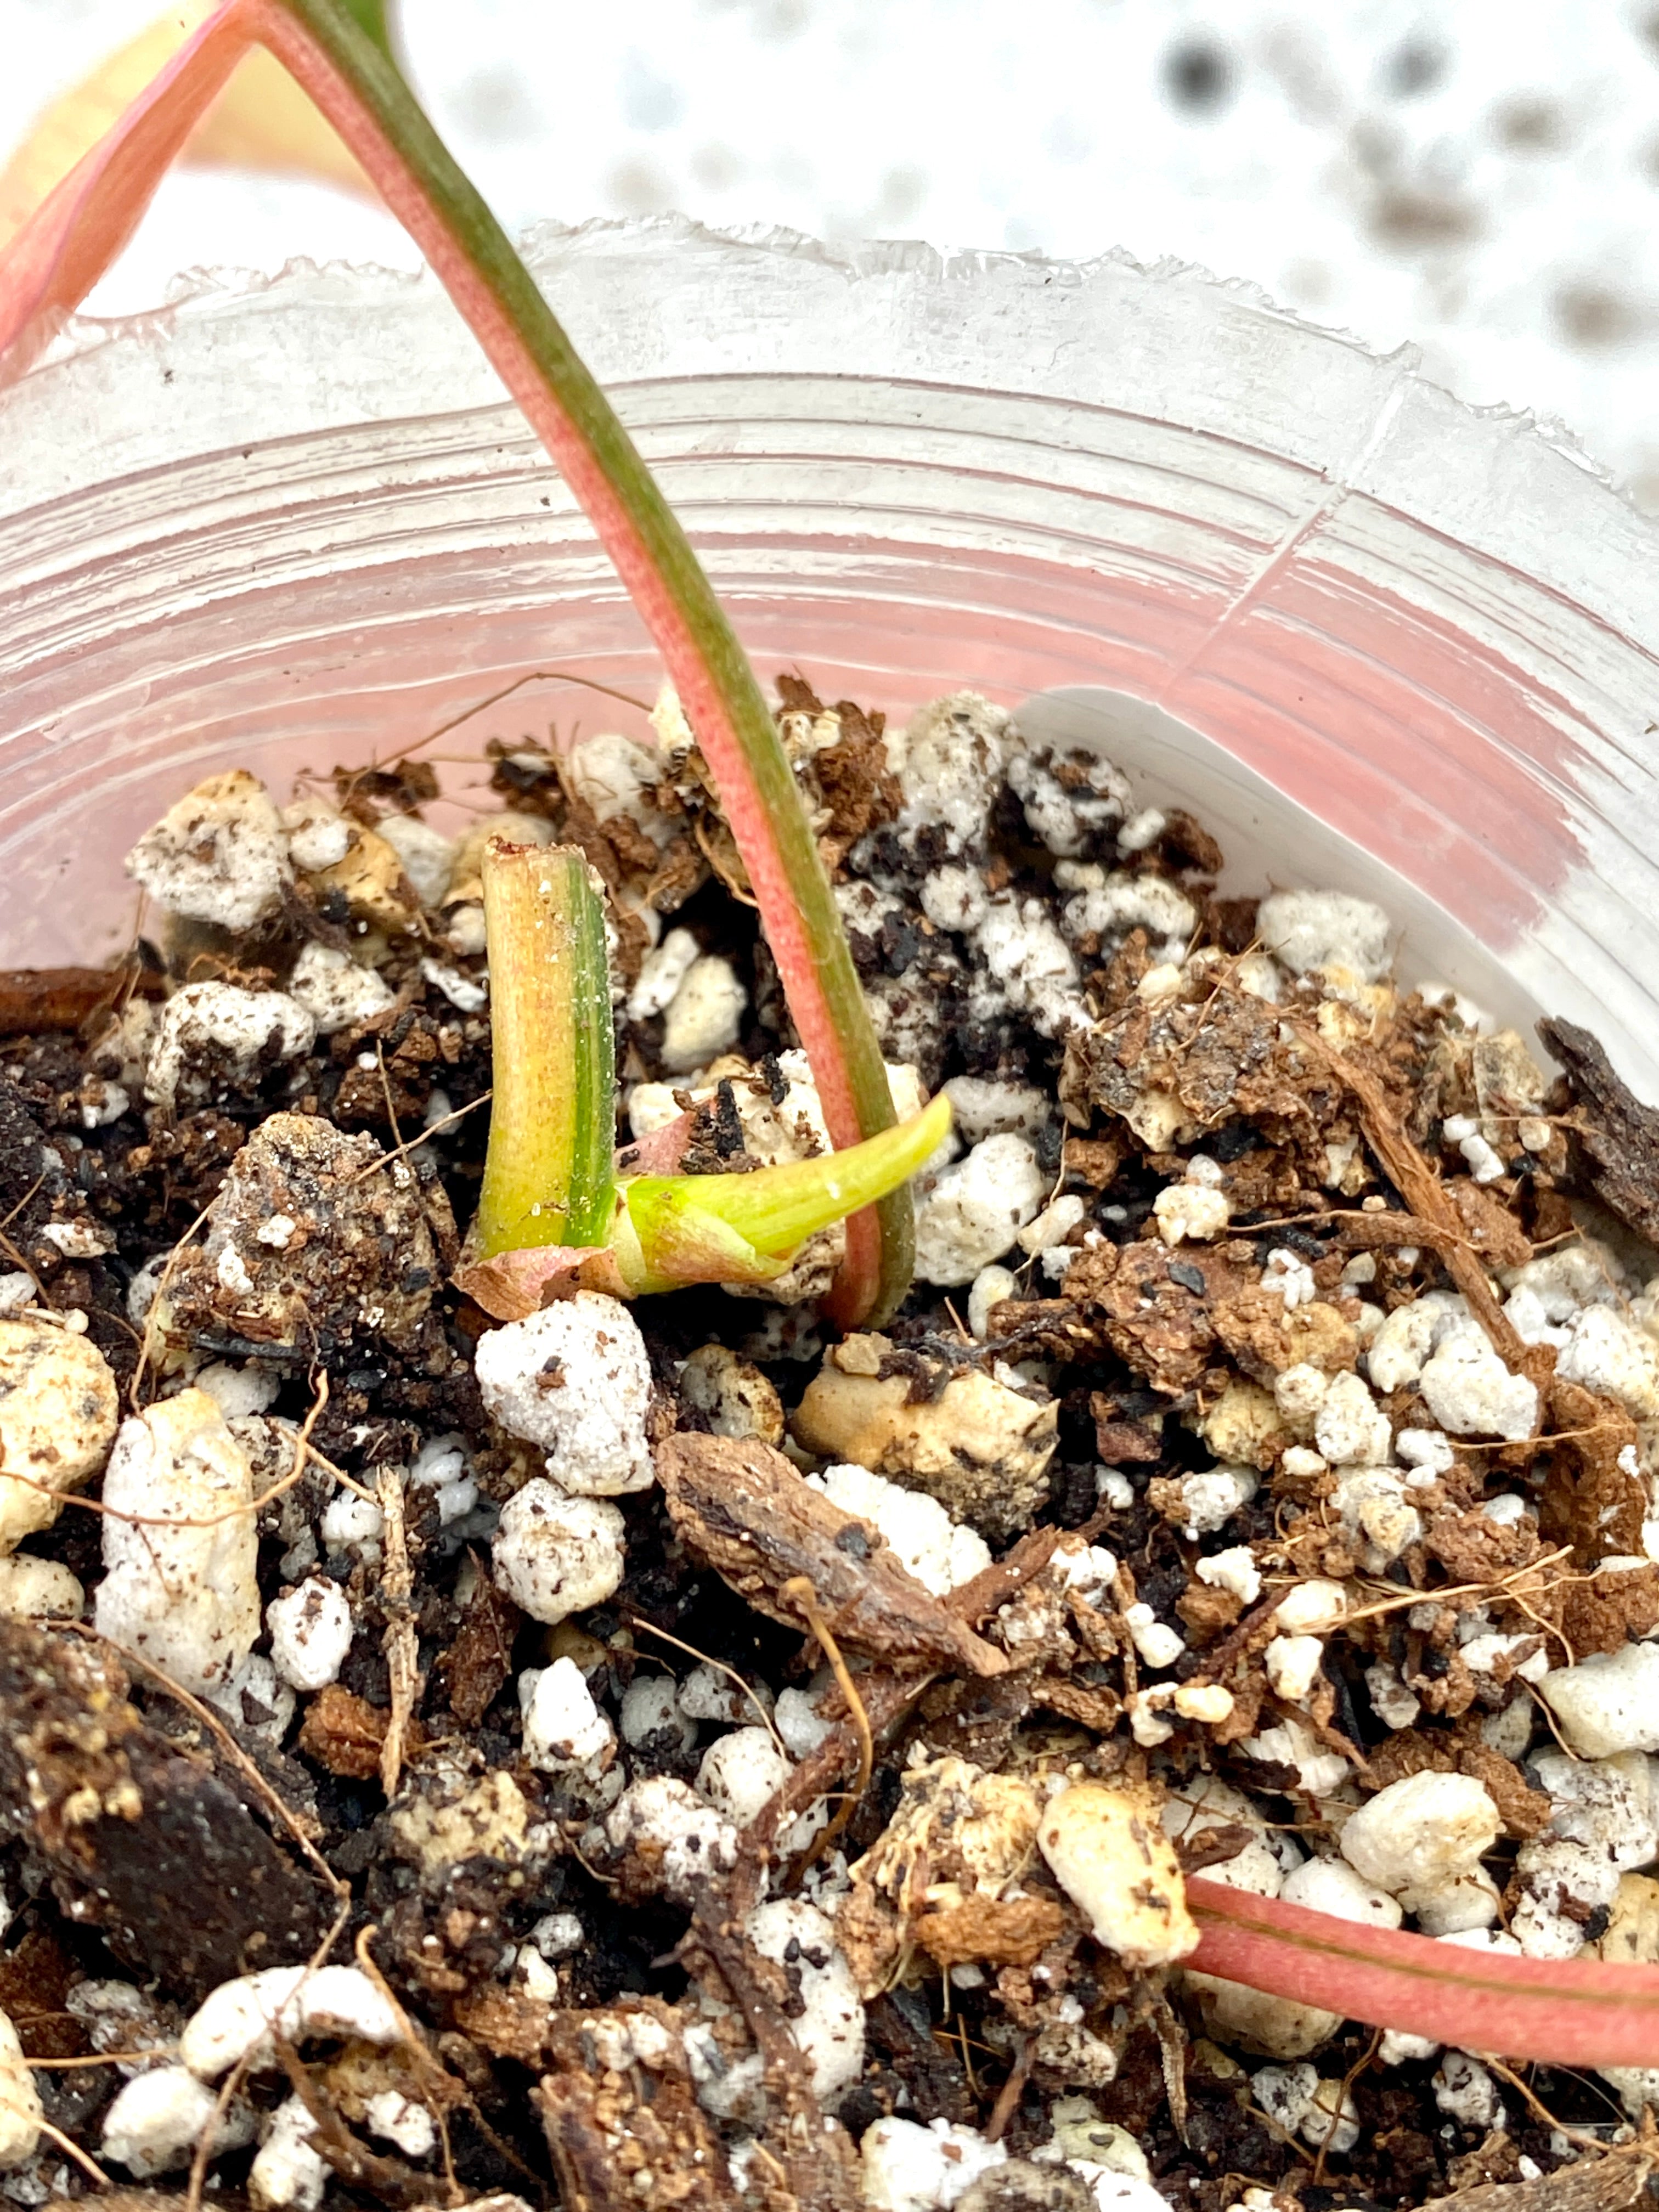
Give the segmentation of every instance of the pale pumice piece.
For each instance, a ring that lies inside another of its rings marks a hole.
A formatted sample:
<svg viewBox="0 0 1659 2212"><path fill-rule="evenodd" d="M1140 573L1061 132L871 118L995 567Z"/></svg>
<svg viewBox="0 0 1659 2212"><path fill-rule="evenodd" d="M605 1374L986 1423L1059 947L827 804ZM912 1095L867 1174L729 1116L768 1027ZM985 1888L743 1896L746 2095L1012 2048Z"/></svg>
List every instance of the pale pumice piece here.
<svg viewBox="0 0 1659 2212"><path fill-rule="evenodd" d="M1308 1696L1321 1675L1324 1648L1322 1639L1316 1637L1279 1635L1268 1641L1262 1656L1264 1668L1274 1695L1289 1702L1298 1703Z"/></svg>
<svg viewBox="0 0 1659 2212"><path fill-rule="evenodd" d="M864 2008L852 1969L837 1943L833 1923L811 1904L795 1899L776 1899L757 1906L744 1923L748 1939L761 1956L780 1965L788 1962L798 1978L802 2010L788 2018L788 2031L812 2069L812 2090L822 2103L831 2103L855 2082L863 2073L866 2030Z"/></svg>
<svg viewBox="0 0 1659 2212"><path fill-rule="evenodd" d="M954 1127L964 1142L970 1146L991 1135L1013 1133L1035 1143L1056 1111L1052 1096L1032 1085L1000 1079L962 1075L951 1078L942 1087L952 1105Z"/></svg>
<svg viewBox="0 0 1659 2212"><path fill-rule="evenodd" d="M615 1745L615 1733L608 1718L599 1711L587 1682L572 1658L561 1656L548 1668L526 1670L520 1675L518 1686L523 1717L523 1749L527 1763L540 1771L556 1772L603 1758Z"/></svg>
<svg viewBox="0 0 1659 2212"><path fill-rule="evenodd" d="M1261 1576L1249 1546L1239 1545L1196 1560L1194 1571L1200 1582L1227 1591L1246 1607L1253 1606L1261 1593Z"/></svg>
<svg viewBox="0 0 1659 2212"><path fill-rule="evenodd" d="M244 769L209 777L179 800L127 854L126 870L167 913L213 924L233 933L245 933L279 907L294 876L288 841L274 804L263 784Z"/></svg>
<svg viewBox="0 0 1659 2212"><path fill-rule="evenodd" d="M730 962L718 954L702 954L690 965L663 1017L661 1064L672 1074L690 1073L703 1066L737 1042L748 997Z"/></svg>
<svg viewBox="0 0 1659 2212"><path fill-rule="evenodd" d="M330 1578L319 1576L310 1577L288 1596L273 1599L266 1608L265 1621L271 1638L271 1659L279 1677L296 1691L317 1691L336 1680L351 1646L353 1626L349 1604L343 1590Z"/></svg>
<svg viewBox="0 0 1659 2212"><path fill-rule="evenodd" d="M1000 1260L1014 1243L1018 1231L1036 1216L1050 1186L1028 1140L1010 1133L985 1138L962 1159L942 1170L916 1206L916 1272L921 1279L945 1288L969 1285L982 1269Z"/></svg>
<svg viewBox="0 0 1659 2212"><path fill-rule="evenodd" d="M359 964L346 953L313 940L302 950L289 977L288 994L313 1018L318 1036L331 1036L343 1030L362 1027L395 1004L396 994L374 969Z"/></svg>
<svg viewBox="0 0 1659 2212"><path fill-rule="evenodd" d="M865 2133L860 2147L862 2198L867 2212L931 2212L954 2206L982 2174L994 2173L1009 2161L1005 2145L988 2143L978 2130L938 2118L927 2126L894 2115L878 2118Z"/></svg>
<svg viewBox="0 0 1659 2212"><path fill-rule="evenodd" d="M1472 1319L1455 1324L1441 1339L1423 1367L1418 1385L1432 1416L1442 1429L1454 1435L1476 1434L1522 1442L1533 1434L1538 1424L1538 1389L1527 1376L1512 1375L1478 1322Z"/></svg>
<svg viewBox="0 0 1659 2212"><path fill-rule="evenodd" d="M1166 1245L1176 1247L1184 1241L1211 1242L1224 1233L1231 1221L1231 1206L1224 1192L1188 1182L1169 1185L1154 1199L1153 1212L1160 1236Z"/></svg>
<svg viewBox="0 0 1659 2212"><path fill-rule="evenodd" d="M1306 975L1332 964L1351 969L1365 982L1377 982L1387 975L1390 963L1391 923L1385 911L1373 902L1335 890L1305 890L1274 892L1261 902L1256 927L1262 943L1293 974Z"/></svg>
<svg viewBox="0 0 1659 2212"><path fill-rule="evenodd" d="M731 1727L748 1725L757 1718L757 1711L770 1711L775 1702L773 1692L764 1683L744 1686L720 1668L704 1662L692 1668L680 1681L678 1695L680 1708L689 1719L710 1721Z"/></svg>
<svg viewBox="0 0 1659 2212"><path fill-rule="evenodd" d="M10 1553L24 1536L52 1525L62 1509L60 1493L79 1487L103 1464L116 1433L119 1415L116 1379L103 1356L87 1337L27 1314L0 1316L0 1464L28 1482L0 1475L0 1553Z"/></svg>
<svg viewBox="0 0 1659 2212"><path fill-rule="evenodd" d="M970 1333L979 1342L986 1340L992 1310L1018 1294L1018 1278L1011 1269L999 1264L993 1264L981 1268L973 1279L968 1297L968 1322Z"/></svg>
<svg viewBox="0 0 1659 2212"><path fill-rule="evenodd" d="M792 1766L767 1729L757 1725L739 1728L717 1740L704 1752L697 1773L697 1787L706 1797L740 1830L746 1827L788 1777Z"/></svg>
<svg viewBox="0 0 1659 2212"><path fill-rule="evenodd" d="M0 1556L0 1620L47 1618L79 1619L85 1609L85 1591L78 1578L62 1563L29 1554L17 1553Z"/></svg>
<svg viewBox="0 0 1659 2212"><path fill-rule="evenodd" d="M1185 1517L1182 1529L1190 1542L1201 1535L1218 1532L1243 1506L1253 1499L1260 1486L1254 1469L1237 1464L1222 1463L1209 1468L1194 1471L1180 1477L1182 1499Z"/></svg>
<svg viewBox="0 0 1659 2212"><path fill-rule="evenodd" d="M1571 1750L1588 1759L1601 1759L1628 1751L1659 1753L1659 1643L1629 1643L1613 1654L1595 1654L1571 1667L1552 1669L1544 1674L1537 1686Z"/></svg>
<svg viewBox="0 0 1659 2212"><path fill-rule="evenodd" d="M438 2133L428 2109L394 2088L373 2094L365 2100L364 2119L371 2136L392 2143L409 2158L418 2160L428 2156L435 2146Z"/></svg>
<svg viewBox="0 0 1659 2212"><path fill-rule="evenodd" d="M568 1497L544 1478L534 1478L514 1494L503 1509L492 1546L493 1574L497 1585L532 1618L551 1626L605 1601L619 1587L624 1566L624 1523L620 1510L607 1499Z"/></svg>
<svg viewBox="0 0 1659 2212"><path fill-rule="evenodd" d="M685 1784L669 1777L652 1777L632 1783L605 1818L605 1832L612 1845L620 1850L644 1845L641 1858L669 1899L688 1905L705 1892L711 1878L731 1869L736 1860L738 1842L733 1826Z"/></svg>
<svg viewBox="0 0 1659 2212"><path fill-rule="evenodd" d="M646 956L625 1006L629 1021L643 1021L665 1011L701 952L697 941L691 932L682 927L668 931L658 945Z"/></svg>
<svg viewBox="0 0 1659 2212"><path fill-rule="evenodd" d="M1312 1578L1297 1583L1279 1600L1273 1616L1278 1632L1287 1635L1323 1634L1340 1625L1346 1613L1346 1595L1342 1584L1330 1580Z"/></svg>
<svg viewBox="0 0 1659 2212"><path fill-rule="evenodd" d="M317 1030L311 1014L286 993L247 990L220 981L186 985L164 1004L145 1077L145 1096L150 1103L169 1110L207 1103L222 1080L247 1081L269 1061L294 1060L310 1051Z"/></svg>
<svg viewBox="0 0 1659 2212"><path fill-rule="evenodd" d="M38 2148L43 2110L33 2073L26 2061L17 2032L9 2014L0 2011L0 2170L9 2170L27 2162Z"/></svg>
<svg viewBox="0 0 1659 2212"><path fill-rule="evenodd" d="M1074 1784L1051 1800L1042 1813L1038 1832L1039 1848L1054 1876L1088 1922L1097 1940L1133 1969L1171 1964L1195 1948L1200 1933L1187 1910L1179 1863L1155 1810L1133 1794L1092 1782Z"/></svg>
<svg viewBox="0 0 1659 2212"><path fill-rule="evenodd" d="M215 2094L183 2065L166 2065L137 2075L122 2088L102 2121L100 2144L103 2154L141 2180L189 2166L202 2136L214 2124L217 2102ZM251 2138L254 2122L246 2107L233 2106L218 2125L215 2139L215 2155L238 2148Z"/></svg>
<svg viewBox="0 0 1659 2212"><path fill-rule="evenodd" d="M1286 1901L1340 1917L1389 1929L1399 1929L1404 1918L1403 1907L1392 1895L1364 1881L1352 1868L1340 1859L1314 1857L1287 1876L1280 1893Z"/></svg>
<svg viewBox="0 0 1659 2212"><path fill-rule="evenodd" d="M315 2124L303 2100L294 2095L284 2101L271 2117L265 2139L251 2166L246 2180L247 2196L258 2212L319 2212L331 2170L310 2139Z"/></svg>
<svg viewBox="0 0 1659 2212"><path fill-rule="evenodd" d="M1474 1871L1496 1842L1502 1826L1495 1804L1484 1785L1467 1776L1423 1771L1389 1784L1359 1808L1344 1825L1339 1843L1343 1856L1364 1878L1394 1895L1407 1890L1431 1891Z"/></svg>
<svg viewBox="0 0 1659 2212"><path fill-rule="evenodd" d="M647 1487L654 1474L645 1426L652 1392L649 1364L638 1325L620 1301L585 1289L527 1317L487 1332L478 1341L474 1364L485 1407L505 1430L544 1450L549 1475L556 1486L570 1496L611 1497Z"/></svg>
<svg viewBox="0 0 1659 2212"><path fill-rule="evenodd" d="M352 825L331 800L314 793L300 798L281 810L280 819L288 836L290 856L295 866L305 873L318 872L332 866L343 858L349 844Z"/></svg>
<svg viewBox="0 0 1659 2212"><path fill-rule="evenodd" d="M630 1682L622 1699L618 1723L623 1741L631 1748L650 1747L659 1751L688 1752L696 1741L696 1728L681 1711L675 1682L671 1677L641 1674Z"/></svg>
<svg viewBox="0 0 1659 2212"><path fill-rule="evenodd" d="M454 842L430 824L411 814L392 813L384 816L377 824L379 835L396 851L405 875L425 908L434 908L441 904L452 881L457 850Z"/></svg>
<svg viewBox="0 0 1659 2212"><path fill-rule="evenodd" d="M702 1346L686 1358L678 1376L683 1402L705 1417L710 1434L737 1437L754 1437L769 1444L781 1444L784 1431L783 1407L775 1386L760 1369L719 1343Z"/></svg>
<svg viewBox="0 0 1659 2212"><path fill-rule="evenodd" d="M927 1492L907 1489L854 1463L840 1463L807 1478L809 1486L823 1492L844 1510L870 1522L878 1529L906 1569L932 1595L939 1596L969 1581L991 1565L990 1549L977 1532L952 1520L944 1506Z"/></svg>
<svg viewBox="0 0 1659 2212"><path fill-rule="evenodd" d="M389 1814L392 1832L404 1853L416 1862L428 1882L441 1884L453 1866L477 1856L490 1856L512 1866L532 1847L529 1802L511 1775L499 1767L476 1772L465 1759L440 1754L422 1763L417 1787L404 1790Z"/></svg>
<svg viewBox="0 0 1659 2212"><path fill-rule="evenodd" d="M101 1552L107 1571L94 1598L98 1632L153 1659L185 1687L199 1692L229 1681L246 1659L260 1631L260 1608L252 1474L246 1455L212 1398L189 1388L125 1420L118 1434L104 1480Z"/></svg>
<svg viewBox="0 0 1659 2212"><path fill-rule="evenodd" d="M272 2028L296 2043L309 2036L350 2037L386 2048L401 2040L402 2029L394 2008L375 1983L361 1968L335 1966L313 1969L299 1966L268 1969L222 1984L209 1994L186 2022L178 2044L180 2064L204 2084L216 2081L232 2067L245 2061L254 2069L276 2064Z"/></svg>

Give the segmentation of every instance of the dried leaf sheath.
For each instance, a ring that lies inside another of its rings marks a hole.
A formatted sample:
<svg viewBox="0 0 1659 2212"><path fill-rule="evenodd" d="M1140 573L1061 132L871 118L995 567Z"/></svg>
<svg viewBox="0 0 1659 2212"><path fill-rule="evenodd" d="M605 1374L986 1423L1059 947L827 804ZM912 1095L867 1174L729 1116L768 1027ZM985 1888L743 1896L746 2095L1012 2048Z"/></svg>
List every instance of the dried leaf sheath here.
<svg viewBox="0 0 1659 2212"><path fill-rule="evenodd" d="M518 846L494 837L484 850L483 879L492 975L494 1085L489 1146L478 1215L477 1243L481 1256L549 1244L589 1246L605 1243L613 1210L614 1043L603 911L583 854L574 849Z"/></svg>

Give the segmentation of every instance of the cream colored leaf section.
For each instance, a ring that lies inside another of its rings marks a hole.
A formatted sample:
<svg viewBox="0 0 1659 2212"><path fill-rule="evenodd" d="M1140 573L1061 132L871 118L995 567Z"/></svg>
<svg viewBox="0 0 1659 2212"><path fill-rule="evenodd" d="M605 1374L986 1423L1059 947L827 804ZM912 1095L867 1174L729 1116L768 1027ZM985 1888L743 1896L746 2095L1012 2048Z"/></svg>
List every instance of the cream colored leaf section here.
<svg viewBox="0 0 1659 2212"><path fill-rule="evenodd" d="M8 240L79 159L102 138L214 9L214 0L187 0L164 14L43 111L0 173L0 245ZM373 188L355 160L305 94L270 53L258 48L245 58L192 137L184 156L188 161L307 175L374 197Z"/></svg>

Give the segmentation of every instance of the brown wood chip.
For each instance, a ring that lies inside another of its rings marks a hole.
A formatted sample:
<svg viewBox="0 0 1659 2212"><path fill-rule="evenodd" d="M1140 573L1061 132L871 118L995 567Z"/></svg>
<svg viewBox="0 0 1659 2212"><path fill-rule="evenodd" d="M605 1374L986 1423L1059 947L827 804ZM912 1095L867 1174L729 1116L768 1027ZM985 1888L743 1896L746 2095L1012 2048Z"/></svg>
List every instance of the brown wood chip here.
<svg viewBox="0 0 1659 2212"><path fill-rule="evenodd" d="M807 1580L837 1642L854 1651L916 1668L950 1667L980 1675L1001 1674L1009 1666L1006 1656L974 1633L959 1614L927 1593L902 1566L874 1526L842 1510L808 1484L785 1455L757 1441L681 1432L658 1448L657 1469L674 1523L690 1550L766 1617L811 1634L811 1623L783 1593L798 1577Z"/></svg>

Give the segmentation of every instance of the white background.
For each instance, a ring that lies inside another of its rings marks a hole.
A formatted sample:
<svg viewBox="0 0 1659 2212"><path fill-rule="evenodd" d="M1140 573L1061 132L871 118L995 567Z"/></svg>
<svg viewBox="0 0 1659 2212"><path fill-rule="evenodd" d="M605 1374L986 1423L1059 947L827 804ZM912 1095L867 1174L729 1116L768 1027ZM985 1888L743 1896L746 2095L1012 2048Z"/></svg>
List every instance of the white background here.
<svg viewBox="0 0 1659 2212"><path fill-rule="evenodd" d="M1201 10L1176 0L644 0L605 8L561 0L403 0L400 24L410 72L440 126L507 224L678 209L720 226L782 224L831 239L878 235L1083 258L1115 245L1255 280L1281 302L1386 348L1414 340L1429 373L1474 403L1533 410L1565 422L1644 505L1659 509L1659 0L1233 0ZM295 254L408 264L412 253L390 219L367 204L320 188L200 171L173 177L94 304L113 313L157 304L173 270L202 264L276 269ZM0 142L14 142L40 105L159 12L159 0L0 0Z"/></svg>

